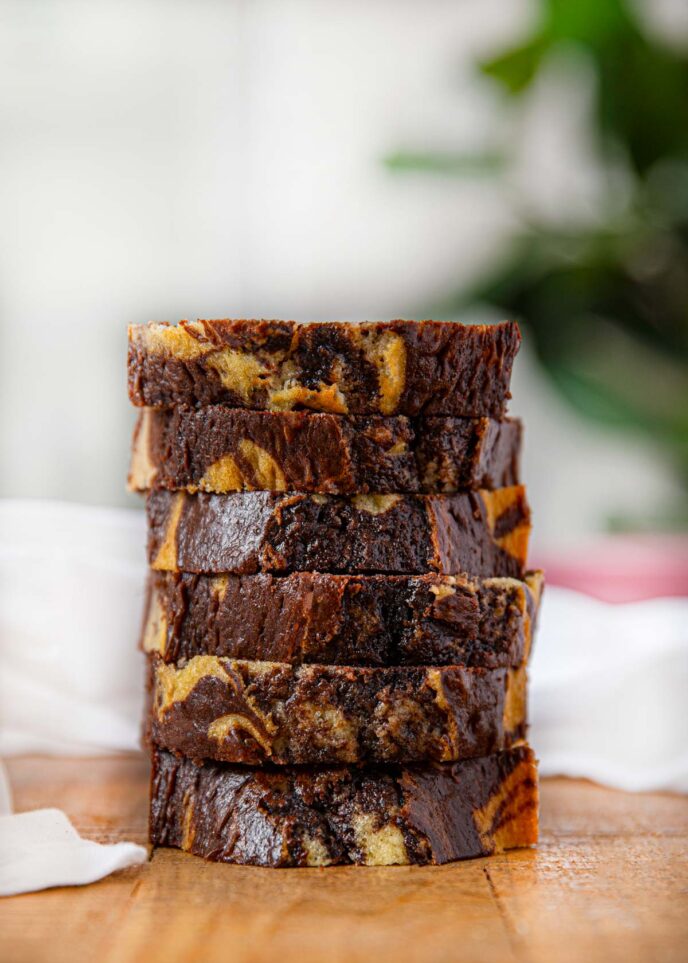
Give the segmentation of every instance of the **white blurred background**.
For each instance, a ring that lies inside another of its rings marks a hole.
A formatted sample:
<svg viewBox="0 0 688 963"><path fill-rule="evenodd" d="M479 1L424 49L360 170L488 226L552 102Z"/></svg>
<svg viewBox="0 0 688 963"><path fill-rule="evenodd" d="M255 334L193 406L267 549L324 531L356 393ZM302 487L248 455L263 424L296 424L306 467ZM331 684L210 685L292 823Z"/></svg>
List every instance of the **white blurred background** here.
<svg viewBox="0 0 688 963"><path fill-rule="evenodd" d="M396 175L382 161L400 148L462 150L484 141L497 111L498 92L477 80L473 62L515 41L531 27L539 5L529 0L152 0L1 0L0 5L0 205L0 285L2 494L115 505L137 504L124 490L131 424L125 381L125 330L127 322L216 316L351 319L428 316L439 295L466 282L513 226L513 192L543 214L567 208L579 218L595 218L604 188L585 129L591 82L568 68L555 70L532 93L513 132L507 131L517 161L509 178L468 180ZM651 442L634 435L618 435L581 418L543 376L526 341L515 371L512 412L527 419L525 470L536 518L536 547L564 546L603 529L611 513L635 515L647 504L671 505L681 497L680 485ZM688 28L688 4L648 0L635 6L653 31L674 37Z"/></svg>

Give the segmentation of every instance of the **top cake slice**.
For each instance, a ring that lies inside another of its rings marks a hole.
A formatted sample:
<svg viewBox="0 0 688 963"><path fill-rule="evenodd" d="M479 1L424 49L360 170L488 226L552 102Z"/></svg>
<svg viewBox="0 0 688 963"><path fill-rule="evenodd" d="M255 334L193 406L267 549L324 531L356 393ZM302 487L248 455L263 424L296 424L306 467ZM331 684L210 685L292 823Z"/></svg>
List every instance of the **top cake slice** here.
<svg viewBox="0 0 688 963"><path fill-rule="evenodd" d="M505 413L513 361L521 340L518 327L513 321L492 325L464 325L453 322L396 320L385 322L303 322L267 320L201 320L129 326L128 380L130 397L134 405L156 407L217 404L262 410L306 409L344 414L420 415L427 414L473 417L499 417Z"/></svg>

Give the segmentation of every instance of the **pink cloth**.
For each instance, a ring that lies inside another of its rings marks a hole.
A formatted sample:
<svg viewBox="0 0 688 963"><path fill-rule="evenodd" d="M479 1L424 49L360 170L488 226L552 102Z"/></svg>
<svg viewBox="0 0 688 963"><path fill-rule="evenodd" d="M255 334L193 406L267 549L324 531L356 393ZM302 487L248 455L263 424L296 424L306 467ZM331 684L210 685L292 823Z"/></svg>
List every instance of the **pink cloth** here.
<svg viewBox="0 0 688 963"><path fill-rule="evenodd" d="M547 584L573 589L608 602L622 603L661 597L673 597L688 596L688 536L618 535L594 541L574 550L567 549L561 556L550 552L535 553L530 565L545 569Z"/></svg>

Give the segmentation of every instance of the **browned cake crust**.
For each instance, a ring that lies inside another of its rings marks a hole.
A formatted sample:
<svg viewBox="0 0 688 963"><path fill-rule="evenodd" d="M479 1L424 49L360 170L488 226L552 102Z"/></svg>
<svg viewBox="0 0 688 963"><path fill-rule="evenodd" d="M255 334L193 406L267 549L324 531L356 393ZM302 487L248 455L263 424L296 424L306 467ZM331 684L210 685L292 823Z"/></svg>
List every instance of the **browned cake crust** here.
<svg viewBox="0 0 688 963"><path fill-rule="evenodd" d="M152 491L147 498L149 562L154 570L199 573L238 573L307 571L393 574L434 572L484 577L499 576L524 577L531 518L522 486L514 487L452 495L364 495L349 497L297 493L283 495L267 492L250 492L221 495L198 493Z"/></svg>
<svg viewBox="0 0 688 963"><path fill-rule="evenodd" d="M429 761L449 762L488 754L509 747L524 737L526 724L525 669L474 669L455 666L375 668L289 664L225 659L200 654L182 665L166 664L156 657L150 657L150 741L193 758L257 765L268 761L278 765L356 764Z"/></svg>
<svg viewBox="0 0 688 963"><path fill-rule="evenodd" d="M528 660L542 586L542 572L530 572L524 582L507 578L471 580L463 576L353 576L312 573L203 576L186 573L150 573L142 638L143 651L157 654L167 662L175 662L201 654L295 664L312 663L339 665L462 665L490 668L517 666Z"/></svg>
<svg viewBox="0 0 688 963"><path fill-rule="evenodd" d="M338 494L408 492L454 492L464 489L493 488L517 484L521 429L519 421L480 419L341 416L321 413L248 411L214 405L201 409L144 410L134 432L129 488L142 491L153 488L223 493L245 490L298 491Z"/></svg>
<svg viewBox="0 0 688 963"><path fill-rule="evenodd" d="M153 747L149 837L152 845L176 847L214 861L274 867L298 867L343 864L385 865L404 864L440 864L536 844L538 836L538 790L536 761L530 748L522 746L490 756L449 764L366 770L347 768L325 769L251 769L208 762L202 765Z"/></svg>
<svg viewBox="0 0 688 963"><path fill-rule="evenodd" d="M130 398L135 405L158 407L219 404L272 411L305 408L342 414L502 416L505 410L513 361L521 339L516 323L466 326L450 322L420 321L296 323L292 321L244 320L202 320L171 326L164 324L134 325L129 328L128 380Z"/></svg>

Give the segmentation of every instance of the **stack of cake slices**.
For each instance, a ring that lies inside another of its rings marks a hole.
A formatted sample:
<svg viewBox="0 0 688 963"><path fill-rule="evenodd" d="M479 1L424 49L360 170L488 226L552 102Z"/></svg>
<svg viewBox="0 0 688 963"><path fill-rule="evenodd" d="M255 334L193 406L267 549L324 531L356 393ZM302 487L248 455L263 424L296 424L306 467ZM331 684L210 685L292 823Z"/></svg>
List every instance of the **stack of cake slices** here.
<svg viewBox="0 0 688 963"><path fill-rule="evenodd" d="M212 860L269 866L440 863L533 844L537 837L537 771L526 735L526 669L541 590L541 574L527 571L530 513L518 475L521 425L504 417L512 365L521 338L516 325L472 326L441 322L298 323L277 321L224 320L133 326L129 333L129 390L132 403L143 408L134 435L129 487L146 494L150 571L142 643L148 660L149 704L146 732L152 758L150 837L153 845L177 847Z"/></svg>

